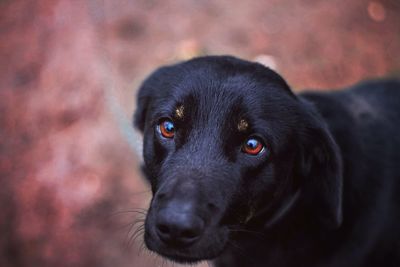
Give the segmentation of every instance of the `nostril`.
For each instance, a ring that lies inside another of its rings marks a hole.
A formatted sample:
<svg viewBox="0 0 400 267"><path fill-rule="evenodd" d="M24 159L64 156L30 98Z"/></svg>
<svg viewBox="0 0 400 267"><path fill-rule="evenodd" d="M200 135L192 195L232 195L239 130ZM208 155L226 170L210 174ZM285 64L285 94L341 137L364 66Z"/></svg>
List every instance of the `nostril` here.
<svg viewBox="0 0 400 267"><path fill-rule="evenodd" d="M182 233L182 238L190 239L194 239L198 237L199 237L199 235L197 231L193 230L189 229L191 230L184 230Z"/></svg>
<svg viewBox="0 0 400 267"><path fill-rule="evenodd" d="M160 233L165 234L169 234L170 231L167 225L163 224L158 224L157 227L157 229Z"/></svg>

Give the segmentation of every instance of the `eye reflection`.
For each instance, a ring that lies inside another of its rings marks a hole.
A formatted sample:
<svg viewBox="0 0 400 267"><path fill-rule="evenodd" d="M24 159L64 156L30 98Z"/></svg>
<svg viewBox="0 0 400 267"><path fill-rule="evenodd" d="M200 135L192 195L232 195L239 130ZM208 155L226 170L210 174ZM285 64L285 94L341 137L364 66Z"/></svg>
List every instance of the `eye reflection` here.
<svg viewBox="0 0 400 267"><path fill-rule="evenodd" d="M242 147L242 151L245 153L252 155L256 155L262 152L264 148L264 145L258 138L252 137L246 140Z"/></svg>
<svg viewBox="0 0 400 267"><path fill-rule="evenodd" d="M169 138L169 139L174 137L175 131L175 127L172 121L168 119L165 119L161 121L158 126L159 130L159 131L164 138Z"/></svg>

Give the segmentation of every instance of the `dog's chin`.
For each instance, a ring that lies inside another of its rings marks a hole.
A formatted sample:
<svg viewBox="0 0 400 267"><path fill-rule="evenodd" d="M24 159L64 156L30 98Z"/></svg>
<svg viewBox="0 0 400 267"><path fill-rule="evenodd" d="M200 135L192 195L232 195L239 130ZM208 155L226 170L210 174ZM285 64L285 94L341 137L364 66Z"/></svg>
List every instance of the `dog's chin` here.
<svg viewBox="0 0 400 267"><path fill-rule="evenodd" d="M146 229L144 237L145 243L148 249L158 254L167 259L178 263L185 264L194 264L201 261L214 259L222 254L228 242L229 234L228 230L224 228L220 228L212 231L208 231L202 236L200 240L193 244L188 247L178 248L180 247L172 247L165 244L149 230Z"/></svg>

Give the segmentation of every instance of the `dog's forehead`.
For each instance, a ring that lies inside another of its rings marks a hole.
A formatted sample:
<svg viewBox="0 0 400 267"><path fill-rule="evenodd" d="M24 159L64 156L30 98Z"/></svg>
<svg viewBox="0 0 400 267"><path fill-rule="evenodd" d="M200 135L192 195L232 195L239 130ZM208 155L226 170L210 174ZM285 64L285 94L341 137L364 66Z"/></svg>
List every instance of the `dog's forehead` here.
<svg viewBox="0 0 400 267"><path fill-rule="evenodd" d="M239 87L239 84L231 80L226 82L220 81L217 84L214 80L207 84L204 80L200 83L190 83L184 87L177 88L177 92L174 93L173 101L169 103L169 107L170 113L175 120L183 122L184 127L188 127L194 131L201 131L205 130L209 133L213 133L215 136L219 136L221 132L226 135L230 129L235 132L248 133L256 126L261 126L262 120L268 120L268 117L264 117L263 98L255 96L250 87Z"/></svg>
<svg viewBox="0 0 400 267"><path fill-rule="evenodd" d="M190 116L198 122L206 122L221 123L232 117L234 115L240 116L241 113L244 113L245 109L243 105L243 97L239 94L221 87L217 88L207 87L199 87L188 91L182 96L175 106L175 114L179 117Z"/></svg>
<svg viewBox="0 0 400 267"><path fill-rule="evenodd" d="M240 63L228 66L222 64L219 59L211 62L203 58L200 62L196 60L179 65L170 68L168 77L175 77L170 82L165 83L164 92L154 103L157 110L164 110L164 113L157 112L162 115L172 116L181 121L190 121L190 125L197 127L211 126L220 128L226 126L228 122L234 122L234 127L241 130L252 128L256 123L273 120L280 122L290 108L284 108L292 105L296 100L284 80L277 74L270 70L253 63Z"/></svg>
<svg viewBox="0 0 400 267"><path fill-rule="evenodd" d="M256 116L268 109L273 110L275 106L279 108L282 103L277 100L288 96L286 92L278 88L278 86L264 85L252 77L238 74L229 76L218 77L212 76L206 76L203 74L193 73L185 78L179 85L174 87L175 111L177 115L181 117L190 110L196 110L198 115L206 113L211 115L214 114L220 117L231 114L233 112L238 113L249 113Z"/></svg>

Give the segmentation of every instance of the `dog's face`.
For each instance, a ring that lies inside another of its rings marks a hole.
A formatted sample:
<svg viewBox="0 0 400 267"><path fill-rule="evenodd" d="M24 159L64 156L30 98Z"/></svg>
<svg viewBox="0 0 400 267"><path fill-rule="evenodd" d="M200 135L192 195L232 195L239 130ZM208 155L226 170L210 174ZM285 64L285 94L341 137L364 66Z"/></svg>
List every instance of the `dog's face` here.
<svg viewBox="0 0 400 267"><path fill-rule="evenodd" d="M336 181L335 168L340 169L336 146L325 128L306 106L291 91L283 79L274 72L260 65L228 57L204 57L157 70L143 84L138 95L138 108L135 115L135 124L144 134L144 171L152 187L153 197L145 223L145 241L148 248L170 259L180 262L191 262L215 258L228 246L233 230L257 222L267 224L282 215L282 210L288 210L287 205L298 196L299 192L312 190L305 180L308 175L334 176L329 182L317 184L318 190L314 195L321 198L317 213L322 211L324 220L337 224L340 220L340 180ZM332 191L334 196L328 195Z"/></svg>

